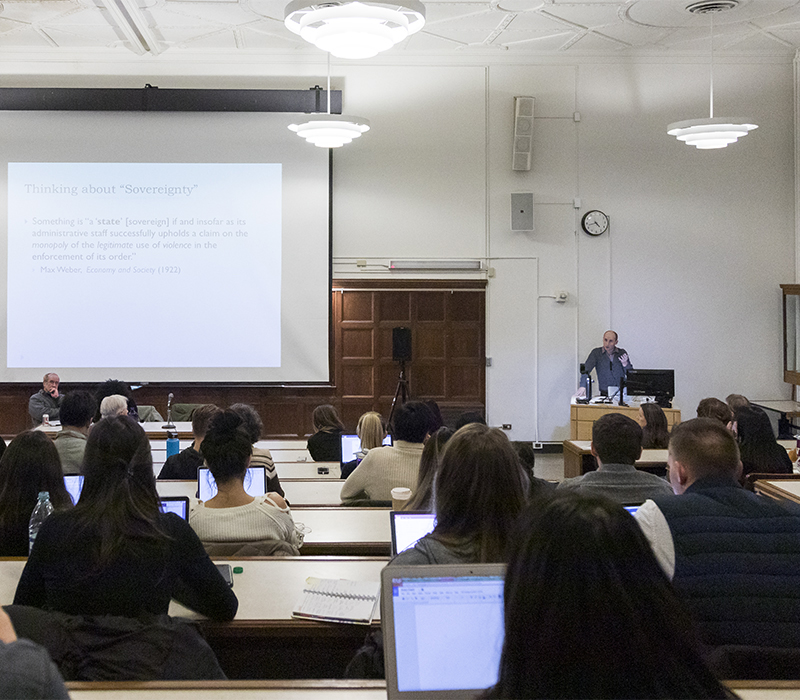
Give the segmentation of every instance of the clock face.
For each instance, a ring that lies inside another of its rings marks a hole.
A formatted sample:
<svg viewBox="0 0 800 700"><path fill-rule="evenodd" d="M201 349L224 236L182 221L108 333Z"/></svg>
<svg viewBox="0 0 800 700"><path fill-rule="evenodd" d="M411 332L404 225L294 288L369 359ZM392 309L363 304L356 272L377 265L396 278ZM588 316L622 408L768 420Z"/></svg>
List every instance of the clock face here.
<svg viewBox="0 0 800 700"><path fill-rule="evenodd" d="M609 226L609 220L607 215L598 210L593 210L586 213L583 217L581 223L582 228L587 234L595 236L601 235L607 231Z"/></svg>

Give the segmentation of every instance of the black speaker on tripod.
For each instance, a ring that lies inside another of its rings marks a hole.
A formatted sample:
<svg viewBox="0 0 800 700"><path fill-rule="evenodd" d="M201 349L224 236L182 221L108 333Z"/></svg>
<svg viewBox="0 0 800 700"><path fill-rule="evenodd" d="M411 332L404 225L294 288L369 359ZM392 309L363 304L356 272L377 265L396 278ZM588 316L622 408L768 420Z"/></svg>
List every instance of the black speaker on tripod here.
<svg viewBox="0 0 800 700"><path fill-rule="evenodd" d="M409 362L412 358L412 340L411 329L407 327L394 327L392 333L392 338L393 360L400 362Z"/></svg>

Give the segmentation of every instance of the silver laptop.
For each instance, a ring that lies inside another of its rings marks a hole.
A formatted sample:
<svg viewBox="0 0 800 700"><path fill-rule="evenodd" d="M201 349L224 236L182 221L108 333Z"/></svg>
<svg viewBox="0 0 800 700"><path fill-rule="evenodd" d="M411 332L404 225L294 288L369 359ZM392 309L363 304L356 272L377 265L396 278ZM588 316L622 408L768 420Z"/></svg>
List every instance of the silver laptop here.
<svg viewBox="0 0 800 700"><path fill-rule="evenodd" d="M361 441L357 434L344 434L340 436L341 444L342 463L346 463L356 459L356 455L361 449ZM387 434L382 443L385 446L392 446L392 436Z"/></svg>
<svg viewBox="0 0 800 700"><path fill-rule="evenodd" d="M266 475L264 467L249 467L244 480L244 488L247 493L254 497L263 496L266 492ZM217 493L217 487L213 476L207 467L200 467L198 470L198 498L202 501L207 501L214 497Z"/></svg>
<svg viewBox="0 0 800 700"><path fill-rule="evenodd" d="M436 523L435 514L422 511L390 511L392 556L414 546L418 540L434 530Z"/></svg>
<svg viewBox="0 0 800 700"><path fill-rule="evenodd" d="M503 592L505 565L499 564L388 566L382 570L382 620L388 700L403 699L467 698L476 697L497 682L499 664L504 635Z"/></svg>

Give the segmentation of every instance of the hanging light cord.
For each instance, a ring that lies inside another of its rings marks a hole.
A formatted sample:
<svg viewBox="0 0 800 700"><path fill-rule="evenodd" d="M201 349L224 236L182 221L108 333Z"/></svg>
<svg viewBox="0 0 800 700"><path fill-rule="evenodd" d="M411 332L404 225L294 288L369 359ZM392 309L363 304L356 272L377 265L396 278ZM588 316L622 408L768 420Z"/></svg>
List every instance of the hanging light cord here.
<svg viewBox="0 0 800 700"><path fill-rule="evenodd" d="M713 19L714 13L710 11L710 27L711 31L710 44L710 54L711 58L710 63L710 118L714 118L713 82L714 78L714 45L713 41L714 33L714 26Z"/></svg>

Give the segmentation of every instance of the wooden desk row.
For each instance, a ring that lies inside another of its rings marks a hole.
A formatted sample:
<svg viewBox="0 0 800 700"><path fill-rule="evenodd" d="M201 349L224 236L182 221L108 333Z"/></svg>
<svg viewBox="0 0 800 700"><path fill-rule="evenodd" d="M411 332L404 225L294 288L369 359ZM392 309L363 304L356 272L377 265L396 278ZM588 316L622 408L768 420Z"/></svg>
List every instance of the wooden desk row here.
<svg viewBox="0 0 800 700"><path fill-rule="evenodd" d="M341 504L340 493L344 482L341 480L326 478L298 479L282 479L281 484L287 499L293 507L300 506L337 506ZM197 490L197 482L185 480L157 480L156 485L159 496L185 496L191 499L195 497Z"/></svg>
<svg viewBox="0 0 800 700"><path fill-rule="evenodd" d="M183 700L189 696L194 700L271 700L275 699L302 700L386 700L386 681L359 681L337 680L307 681L270 681L176 681L133 683L85 683L75 682L66 684L73 700ZM725 684L742 700L800 700L800 681L730 681Z"/></svg>
<svg viewBox="0 0 800 700"><path fill-rule="evenodd" d="M369 628L364 626L316 622L291 618L291 612L301 597L304 583L309 576L325 578L343 578L379 582L381 569L388 563L385 558L311 557L290 557L286 558L256 558L244 560L219 559L215 561L244 569L233 576L235 592L239 600L239 609L235 621L224 623L207 620L173 601L169 611L170 615L199 620L204 633L228 678L341 678L345 667L361 644ZM0 604L6 605L12 602L19 578L25 563L24 559L0 559Z"/></svg>

